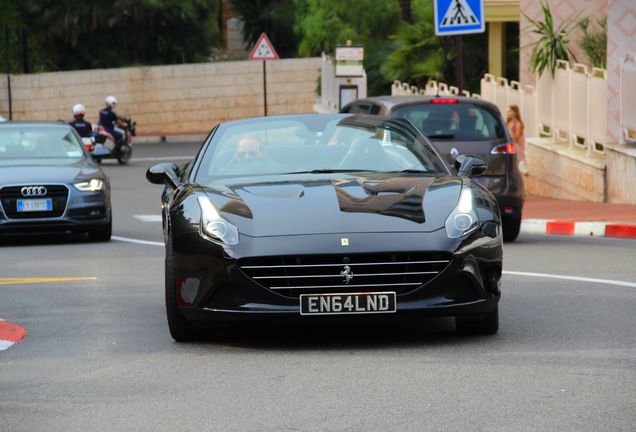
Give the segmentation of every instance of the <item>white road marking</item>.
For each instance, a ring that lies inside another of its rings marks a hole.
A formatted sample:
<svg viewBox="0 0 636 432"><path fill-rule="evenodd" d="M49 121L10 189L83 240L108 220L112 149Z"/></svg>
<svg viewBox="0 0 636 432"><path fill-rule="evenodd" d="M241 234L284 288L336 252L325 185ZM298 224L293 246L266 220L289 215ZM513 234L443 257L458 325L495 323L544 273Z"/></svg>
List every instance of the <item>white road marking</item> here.
<svg viewBox="0 0 636 432"><path fill-rule="evenodd" d="M507 275L546 278L566 280L613 285L636 288L636 282L603 279L564 275L541 273L526 272L512 271L503 271L502 273ZM155 246L159 246L163 247L165 243L115 236L111 236L113 240L132 243Z"/></svg>
<svg viewBox="0 0 636 432"><path fill-rule="evenodd" d="M112 236L111 239L116 241L132 243L146 245L163 247L165 243L161 242L150 241L144 240L131 238L116 236Z"/></svg>
<svg viewBox="0 0 636 432"><path fill-rule="evenodd" d="M0 351L5 350L14 344L15 342L3 340L0 340Z"/></svg>
<svg viewBox="0 0 636 432"><path fill-rule="evenodd" d="M188 160L190 160L194 158L193 154L188 156L184 155L180 155L182 156L177 156L155 157L149 157L131 158L131 162L144 162L165 161Z"/></svg>
<svg viewBox="0 0 636 432"><path fill-rule="evenodd" d="M636 283L634 282L593 278L574 276L553 274L539 273L528 272L508 271L504 271L501 273L505 274L517 276L525 276L530 277L549 278L556 279L577 281L595 283L623 286L636 288Z"/></svg>
<svg viewBox="0 0 636 432"><path fill-rule="evenodd" d="M141 214L137 215L132 216L144 222L160 222L162 221L162 217L161 215L151 214Z"/></svg>

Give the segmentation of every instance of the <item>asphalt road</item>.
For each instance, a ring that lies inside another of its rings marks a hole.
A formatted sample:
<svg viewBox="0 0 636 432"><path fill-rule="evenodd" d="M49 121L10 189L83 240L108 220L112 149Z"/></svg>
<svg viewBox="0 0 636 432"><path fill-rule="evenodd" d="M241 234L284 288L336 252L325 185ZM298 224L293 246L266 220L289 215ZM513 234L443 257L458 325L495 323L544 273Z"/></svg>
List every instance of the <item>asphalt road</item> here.
<svg viewBox="0 0 636 432"><path fill-rule="evenodd" d="M0 245L0 277L91 278L78 280L0 284L0 318L23 325L30 333L23 342L0 352L0 431L249 431L323 430L336 431L436 430L445 431L635 431L636 414L636 242L618 239L523 236L515 244L506 244L500 333L492 337L456 336L452 320L440 319L421 324L371 328L259 329L235 330L201 343L175 344L168 333L163 304L163 247L116 240L98 245L78 237L53 236L46 238L5 239ZM199 146L187 144L138 145L131 165L104 164L113 186L114 236L160 243L159 204L160 187L144 182L144 169L154 162L144 159L192 155ZM553 275L626 281L633 285L558 278Z"/></svg>

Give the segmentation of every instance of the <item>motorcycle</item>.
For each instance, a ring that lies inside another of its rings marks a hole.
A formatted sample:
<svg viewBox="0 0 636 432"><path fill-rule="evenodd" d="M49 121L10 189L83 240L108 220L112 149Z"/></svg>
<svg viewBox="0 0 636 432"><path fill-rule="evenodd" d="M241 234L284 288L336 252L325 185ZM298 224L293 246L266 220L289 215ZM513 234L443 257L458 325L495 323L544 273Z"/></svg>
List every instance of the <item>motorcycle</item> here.
<svg viewBox="0 0 636 432"><path fill-rule="evenodd" d="M119 117L119 124L114 128L124 136L118 143L114 136L108 131L98 122L93 131L95 146L93 150L93 158L99 163L104 159L116 159L120 165L127 164L132 155L132 137L136 135L136 122L132 121L130 117Z"/></svg>

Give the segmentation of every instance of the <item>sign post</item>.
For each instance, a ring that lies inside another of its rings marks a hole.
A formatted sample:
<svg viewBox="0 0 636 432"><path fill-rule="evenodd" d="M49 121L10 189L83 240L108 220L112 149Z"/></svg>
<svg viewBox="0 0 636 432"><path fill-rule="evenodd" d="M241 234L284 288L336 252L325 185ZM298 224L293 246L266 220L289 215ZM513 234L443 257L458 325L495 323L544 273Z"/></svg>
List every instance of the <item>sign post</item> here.
<svg viewBox="0 0 636 432"><path fill-rule="evenodd" d="M264 116L267 116L267 108L266 63L267 60L274 60L279 59L279 57L271 42L265 33L262 33L257 42L250 53L249 60L262 60L263 80L263 92L264 112Z"/></svg>
<svg viewBox="0 0 636 432"><path fill-rule="evenodd" d="M345 45L337 45L335 51L335 77L342 77L347 79L347 85L339 85L339 100L338 109L355 100L358 98L358 85L351 85L352 78L364 76L364 68L363 64L364 58L364 46L353 46L349 39Z"/></svg>
<svg viewBox="0 0 636 432"><path fill-rule="evenodd" d="M335 73L335 77L345 77L349 78L354 77L362 77L364 73L363 63L364 57L364 46L357 46L347 45L345 46L336 46L335 53L336 60Z"/></svg>
<svg viewBox="0 0 636 432"><path fill-rule="evenodd" d="M485 24L483 0L434 0L434 16L435 34L438 36L456 36L456 78L460 92L463 91L464 83L463 62L462 43L461 34L483 33L485 30Z"/></svg>

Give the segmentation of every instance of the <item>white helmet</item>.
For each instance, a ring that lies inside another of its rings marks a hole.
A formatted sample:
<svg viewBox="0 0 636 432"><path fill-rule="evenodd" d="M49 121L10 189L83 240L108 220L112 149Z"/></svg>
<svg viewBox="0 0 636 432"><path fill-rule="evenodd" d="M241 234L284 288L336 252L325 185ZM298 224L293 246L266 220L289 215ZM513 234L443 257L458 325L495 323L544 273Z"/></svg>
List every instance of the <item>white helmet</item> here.
<svg viewBox="0 0 636 432"><path fill-rule="evenodd" d="M114 96L110 95L105 98L105 102L107 106L112 107L114 107L117 102L116 98Z"/></svg>
<svg viewBox="0 0 636 432"><path fill-rule="evenodd" d="M73 115L76 116L81 115L85 115L85 107L81 104L75 104L72 109Z"/></svg>

